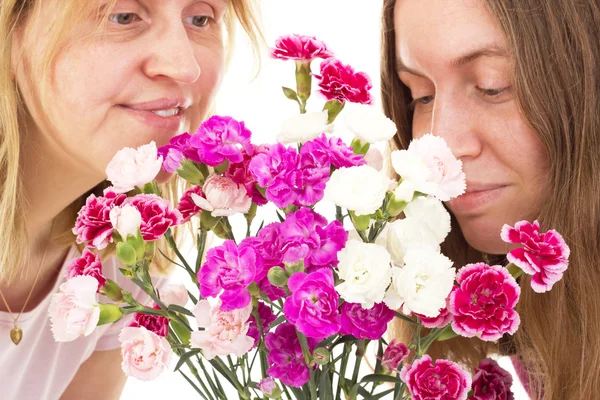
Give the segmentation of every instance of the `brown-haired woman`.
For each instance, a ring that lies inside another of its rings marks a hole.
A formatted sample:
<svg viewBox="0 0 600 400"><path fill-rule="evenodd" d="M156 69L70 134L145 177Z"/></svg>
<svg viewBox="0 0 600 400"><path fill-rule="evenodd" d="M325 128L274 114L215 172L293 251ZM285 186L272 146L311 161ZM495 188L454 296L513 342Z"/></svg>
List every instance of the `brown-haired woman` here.
<svg viewBox="0 0 600 400"><path fill-rule="evenodd" d="M516 336L494 343L484 343L475 339L458 339L437 344L435 356L453 358L473 367L488 354L494 352L516 354L522 361L528 376L525 383L533 398L556 400L597 398L600 391L600 267L600 186L597 175L600 158L600 3L596 0L384 0L383 23L382 86L384 110L398 126L397 146L405 148L410 140L431 132L446 139L456 156L462 160L467 179L467 194L446 204L453 216L453 236L447 240L444 251L458 266L477 261L501 263L509 248L500 239L501 224L538 219L545 230L553 228L561 232L572 249L569 269L549 293L537 294L529 289L529 278L521 278L522 293L518 308L522 322ZM395 333L402 338L407 337L406 327L398 325Z"/></svg>
<svg viewBox="0 0 600 400"><path fill-rule="evenodd" d="M47 313L50 296L64 280L65 265L78 254L70 228L74 225L74 216L88 193L101 191L107 163L118 150L124 147L137 147L153 140L160 146L179 133L197 128L211 107L224 72L234 26L240 23L251 37L259 35L252 10L253 2L245 0L46 0L0 0L0 348L0 398L5 399L118 399L125 381L122 371L117 329L102 325L90 335L69 343L54 343ZM120 281L118 265L114 262L104 264L105 277ZM66 237L66 244L60 244L59 237Z"/></svg>

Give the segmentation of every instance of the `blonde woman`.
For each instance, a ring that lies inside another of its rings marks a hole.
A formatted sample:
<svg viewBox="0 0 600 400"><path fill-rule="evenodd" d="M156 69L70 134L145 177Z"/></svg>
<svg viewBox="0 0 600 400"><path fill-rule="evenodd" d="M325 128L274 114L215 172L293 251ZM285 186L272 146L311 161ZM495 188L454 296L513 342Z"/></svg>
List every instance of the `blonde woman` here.
<svg viewBox="0 0 600 400"><path fill-rule="evenodd" d="M89 336L70 343L54 343L46 311L50 298L64 279L64 266L77 255L71 231L76 212L89 192L101 192L106 164L119 148L140 146L153 140L162 145L175 135L197 127L212 104L223 74L233 26L240 22L252 39L259 35L250 2L243 0L85 0L0 0L0 301L0 396L4 399L118 399L126 378L121 371L118 329L102 326ZM107 262L104 271L108 278L120 280L116 262Z"/></svg>
<svg viewBox="0 0 600 400"><path fill-rule="evenodd" d="M549 293L537 294L530 289L530 278L521 278L522 295L517 309L521 317L521 327L513 339L501 340L499 344L467 340L450 341L436 348L436 356L452 357L473 367L491 351L514 355L522 364L524 382L533 398L550 400L595 399L600 391L600 288L600 186L597 173L600 159L600 3L596 0L464 0L384 0L383 22L382 89L385 111L399 126L398 146L406 146L409 140L431 132L446 139L457 157L462 160L467 179L467 194L449 202L447 206L453 215L455 237L447 241L445 252L459 266L482 260L496 264L505 262L502 256L509 250L499 237L502 224L525 219L539 219L543 229L558 229L572 248L569 269ZM399 337L406 337L406 327L399 325L396 332Z"/></svg>

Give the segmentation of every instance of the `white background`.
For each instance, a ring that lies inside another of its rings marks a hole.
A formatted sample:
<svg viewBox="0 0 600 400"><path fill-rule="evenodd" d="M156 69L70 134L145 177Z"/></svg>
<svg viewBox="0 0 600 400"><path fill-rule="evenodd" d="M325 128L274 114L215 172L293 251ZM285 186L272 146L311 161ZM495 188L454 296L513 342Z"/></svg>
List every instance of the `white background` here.
<svg viewBox="0 0 600 400"><path fill-rule="evenodd" d="M260 0L264 32L268 45L272 45L279 35L294 33L313 35L324 41L340 60L353 66L356 70L367 72L372 79L374 87L372 91L379 105L379 69L381 0ZM282 85L295 88L294 73L294 63L270 59L264 50L262 56L262 62L258 77L254 80L253 54L248 43L240 32L231 66L220 92L216 113L245 121L246 125L253 133L253 143L273 143L280 123L284 118L298 113L297 104L284 98L281 89ZM130 377L122 396L122 400L137 399L191 399L200 398L178 373L166 372L153 382L142 382ZM309 101L309 110L320 111L324 101L315 94ZM514 391L517 399L528 399L515 375ZM177 271L172 279L187 284L186 275ZM500 359L501 365L514 374L512 366L507 359ZM233 229L246 229L241 223ZM313 71L317 71L318 63L313 66ZM336 131L340 136L345 137L343 132Z"/></svg>

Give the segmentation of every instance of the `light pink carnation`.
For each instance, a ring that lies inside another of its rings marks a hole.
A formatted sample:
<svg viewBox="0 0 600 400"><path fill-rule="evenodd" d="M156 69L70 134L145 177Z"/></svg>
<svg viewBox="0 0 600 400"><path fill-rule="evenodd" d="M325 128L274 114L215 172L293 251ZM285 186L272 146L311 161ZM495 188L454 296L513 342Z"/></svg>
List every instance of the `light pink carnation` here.
<svg viewBox="0 0 600 400"><path fill-rule="evenodd" d="M507 269L497 265L489 266L483 263L467 265L458 271L456 278L458 285L451 293L448 304L448 310L453 314L452 329L461 336L470 337L476 336L485 341L496 341L506 333L513 335L519 327L520 317L514 309L519 299L520 288Z"/></svg>
<svg viewBox="0 0 600 400"><path fill-rule="evenodd" d="M100 250L105 248L110 243L112 243L112 237L113 227L110 218L110 211L115 207L121 206L127 198L125 194L118 194L112 191L106 190L103 197L97 197L92 193L86 200L86 204L79 210L75 226L72 231L77 236L76 242L80 244L89 242L87 246L96 248Z"/></svg>
<svg viewBox="0 0 600 400"><path fill-rule="evenodd" d="M142 236L145 241L154 241L158 239L172 226L180 224L183 218L180 212L176 209L171 209L168 201L160 197L153 194L140 194L127 199L126 204L132 205L140 212L142 219L142 223L140 227Z"/></svg>
<svg viewBox="0 0 600 400"><path fill-rule="evenodd" d="M126 147L118 152L109 163L106 169L107 178L113 185L113 190L118 193L125 193L137 187L142 187L147 183L151 182L160 172L163 160L162 156L159 156L155 142L151 142L136 149Z"/></svg>
<svg viewBox="0 0 600 400"><path fill-rule="evenodd" d="M413 184L416 191L434 196L441 201L447 201L464 193L466 188L465 175L462 169L462 162L456 158L443 138L427 134L420 138L412 141L409 146L408 150L400 150L392 152L392 164L395 171L401 176L404 181L409 181Z"/></svg>
<svg viewBox="0 0 600 400"><path fill-rule="evenodd" d="M309 61L316 58L328 58L333 55L327 48L324 42L321 41L312 36L294 34L281 36L276 40L275 47L271 49L270 53L273 58L285 60L302 60Z"/></svg>
<svg viewBox="0 0 600 400"><path fill-rule="evenodd" d="M122 360L122 368L125 374L138 379L147 381L157 378L164 370L168 368L172 357L172 352L169 344L166 339L150 331L143 327L124 327L120 334L119 339L121 343Z"/></svg>
<svg viewBox="0 0 600 400"><path fill-rule="evenodd" d="M217 356L225 356L233 354L239 357L247 353L254 344L254 339L247 335L249 327L248 320L252 311L252 303L248 304L246 307L226 312L220 310L221 304L220 299L217 305L211 306L207 300L202 300L197 303L194 313L199 328L204 328L204 330L192 332L190 343L192 347L201 349L203 354L206 359L210 360Z"/></svg>
<svg viewBox="0 0 600 400"><path fill-rule="evenodd" d="M98 282L93 276L81 275L68 280L60 285L59 292L53 295L49 309L49 314L51 322L51 328L54 338L58 342L67 342L72 341L81 336L88 336L95 330L100 316L100 310L99 305L96 300L96 295L98 288Z"/></svg>
<svg viewBox="0 0 600 400"><path fill-rule="evenodd" d="M188 301L188 293L186 287L182 284L167 284L160 292L160 299L163 303L167 307L172 304L184 307Z"/></svg>
<svg viewBox="0 0 600 400"><path fill-rule="evenodd" d="M505 224L500 235L504 241L510 243L520 244L522 247L510 251L507 255L507 259L523 270L526 274L533 275L531 285L534 291L540 293L549 291L557 281L561 279L568 266L569 248L560 234L554 230L540 233L540 226L537 220L532 224L527 221L520 221L515 224L514 228Z"/></svg>
<svg viewBox="0 0 600 400"><path fill-rule="evenodd" d="M72 260L67 267L67 278L70 279L77 276L86 275L95 278L98 282L98 293L100 288L104 286L106 279L102 274L102 264L99 256L86 248L83 251L81 257Z"/></svg>
<svg viewBox="0 0 600 400"><path fill-rule="evenodd" d="M210 212L214 217L229 216L239 213L244 213L248 212L252 202L252 200L248 195L244 186L240 184L235 183L231 178L217 175L211 175L205 182L203 188L204 195L200 195L193 193L191 195L193 202L201 208Z"/></svg>
<svg viewBox="0 0 600 400"><path fill-rule="evenodd" d="M411 364L405 365L400 373L400 377L407 385L413 400L428 400L432 399L457 400L465 400L471 387L472 379L469 373L464 370L456 363L446 360L436 360L434 363L429 355L425 355Z"/></svg>

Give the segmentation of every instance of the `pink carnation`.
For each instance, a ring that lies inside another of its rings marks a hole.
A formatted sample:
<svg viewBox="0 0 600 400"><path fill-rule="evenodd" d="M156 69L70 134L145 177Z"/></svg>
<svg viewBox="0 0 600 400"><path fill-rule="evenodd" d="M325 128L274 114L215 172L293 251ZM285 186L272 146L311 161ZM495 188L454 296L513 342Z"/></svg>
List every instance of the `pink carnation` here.
<svg viewBox="0 0 600 400"><path fill-rule="evenodd" d="M198 159L203 163L210 166L216 166L227 160L234 163L241 162L243 158L241 150L251 151L252 148L250 143L251 133L245 126L243 122L238 121L230 117L220 116L213 116L202 124L195 135L189 139L190 144L193 148L197 149Z"/></svg>
<svg viewBox="0 0 600 400"><path fill-rule="evenodd" d="M389 343L384 352L381 360L383 367L390 371L395 371L401 366L403 361L408 357L410 352L407 346L396 339L392 339Z"/></svg>
<svg viewBox="0 0 600 400"><path fill-rule="evenodd" d="M309 61L316 58L328 58L333 55L327 48L324 42L321 41L312 36L294 34L288 35L280 36L276 41L275 47L271 49L271 55L273 58L285 60L302 60Z"/></svg>
<svg viewBox="0 0 600 400"><path fill-rule="evenodd" d="M102 264L99 256L86 248L83 251L81 257L72 260L67 267L67 280L81 275L87 275L95 278L98 282L98 293L104 285L107 279L102 274Z"/></svg>
<svg viewBox="0 0 600 400"><path fill-rule="evenodd" d="M158 239L172 226L180 224L183 218L180 212L176 209L171 209L168 201L160 197L153 194L139 194L134 197L127 199L126 203L135 207L140 213L142 217L142 223L140 227L142 236L145 241L154 241Z"/></svg>
<svg viewBox="0 0 600 400"><path fill-rule="evenodd" d="M185 191L180 200L179 201L177 208L180 212L182 216L182 223L186 223L195 215L199 213L202 209L193 202L191 195L195 194L202 197L202 187L196 186Z"/></svg>
<svg viewBox="0 0 600 400"><path fill-rule="evenodd" d="M257 188L257 183L256 179L249 170L250 163L254 156L261 154L266 154L269 150L268 146L264 145L257 146L251 145L252 149L251 151L242 150L243 161L236 163L230 163L225 175L230 178L236 183L245 187L247 194L251 197L253 202L260 206L265 205L268 201Z"/></svg>
<svg viewBox="0 0 600 400"><path fill-rule="evenodd" d="M514 395L511 390L513 379L510 373L499 366L497 362L491 359L485 359L480 362L479 367L475 369L475 375L473 376L472 389L473 393L468 400L514 400Z"/></svg>
<svg viewBox="0 0 600 400"><path fill-rule="evenodd" d="M169 367L172 356L172 351L169 344L166 339L150 331L143 327L124 327L118 337L121 343L122 363L122 369L127 376L131 376L141 380L152 380L156 378Z"/></svg>
<svg viewBox="0 0 600 400"><path fill-rule="evenodd" d="M251 301L251 296L247 288L254 280L257 272L263 269L263 261L255 249L251 240L244 240L237 246L233 240L227 240L220 246L212 248L207 252L206 262L198 272L198 280L202 297L216 297L223 290L220 298L222 302L221 310L229 311L246 307Z"/></svg>
<svg viewBox="0 0 600 400"><path fill-rule="evenodd" d="M403 367L400 373L400 377L407 385L413 400L445 399L460 400L466 400L471 386L472 379L469 373L464 370L456 363L446 360L438 360L433 363L430 355L424 355L423 357Z"/></svg>
<svg viewBox="0 0 600 400"><path fill-rule="evenodd" d="M202 188L203 194L199 195L194 193L190 194L193 202L202 209L210 212L213 217L230 216L239 213L246 213L249 211L252 201L248 195L244 186L233 181L231 178L214 174L207 178Z"/></svg>
<svg viewBox="0 0 600 400"><path fill-rule="evenodd" d="M514 228L505 224L500 235L504 241L510 243L520 244L522 247L510 251L507 255L507 259L523 270L526 274L533 275L531 285L534 291L540 293L548 291L561 279L568 266L569 248L560 234L554 230L540 233L540 226L537 220L532 224L527 221L520 221L515 224Z"/></svg>
<svg viewBox="0 0 600 400"><path fill-rule="evenodd" d="M322 339L339 332L341 326L338 308L339 297L334 286L333 274L331 269L323 268L309 274L299 272L292 275L287 282L291 294L284 302L284 312L287 319L296 326L298 330L308 337Z"/></svg>
<svg viewBox="0 0 600 400"><path fill-rule="evenodd" d="M168 336L169 321L166 317L158 315L139 313L134 313L134 319L127 325L130 327L143 327L159 336L166 337ZM160 310L160 307L156 306L155 305L154 309Z"/></svg>
<svg viewBox="0 0 600 400"><path fill-rule="evenodd" d="M389 322L395 317L395 312L387 307L384 303L376 303L371 309L364 309L361 304L345 302L341 308L341 327L340 334L347 335L352 335L357 338L363 340L368 339L373 340L377 340L381 339L387 329Z"/></svg>
<svg viewBox="0 0 600 400"><path fill-rule="evenodd" d="M452 315L449 311L447 306L441 309L437 317L427 317L423 315L415 313L420 319L423 326L430 329L437 328L442 328L448 325L452 320ZM448 303L449 298L447 298L445 303Z"/></svg>
<svg viewBox="0 0 600 400"><path fill-rule="evenodd" d="M322 135L312 140L307 142L302 146L301 153L309 153L313 154L319 159L319 163L323 165L330 164L336 168L348 167L364 165L367 163L366 162L362 155L354 154L353 149L347 145L338 137L327 138L327 136L323 133Z"/></svg>
<svg viewBox="0 0 600 400"><path fill-rule="evenodd" d="M329 58L321 63L320 78L319 86L320 90L319 92L324 95L327 100L336 100L343 103L347 101L353 103L372 104L372 98L370 92L372 85L370 78L365 72L355 72L351 66L343 64L342 62L334 58Z"/></svg>
<svg viewBox="0 0 600 400"><path fill-rule="evenodd" d="M267 374L274 378L280 379L284 385L295 387L300 387L309 381L310 373L308 367L304 361L302 350L297 334L296 329L289 323L285 322L278 325L275 332L268 333L265 338L265 346L269 352L267 358L268 365ZM317 341L309 337L307 339L310 352L316 347Z"/></svg>
<svg viewBox="0 0 600 400"><path fill-rule="evenodd" d="M276 318L275 314L272 312L271 308L262 302L258 302L257 312L258 312L262 328L262 330L260 329L254 316L255 315L251 315L248 321L249 325L247 336L254 338L254 343L253 348L258 346L259 341L262 334L269 331L270 325Z"/></svg>
<svg viewBox="0 0 600 400"><path fill-rule="evenodd" d="M514 308L519 300L520 289L515 280L506 269L500 266L489 266L483 263L467 265L458 271L456 279L459 286L454 288L450 295L448 309L453 315L452 327L454 331L462 336L469 337L477 336L481 339L487 341L496 341L506 333L513 335L519 326L520 318Z"/></svg>
<svg viewBox="0 0 600 400"><path fill-rule="evenodd" d="M105 248L110 243L112 243L112 237L113 227L110 220L110 213L111 209L117 206L121 206L128 197L124 194L118 194L112 191L107 191L103 197L97 197L92 193L86 200L86 204L79 210L75 226L72 231L77 236L76 243L83 243L90 242L87 246L96 248L100 250Z"/></svg>

